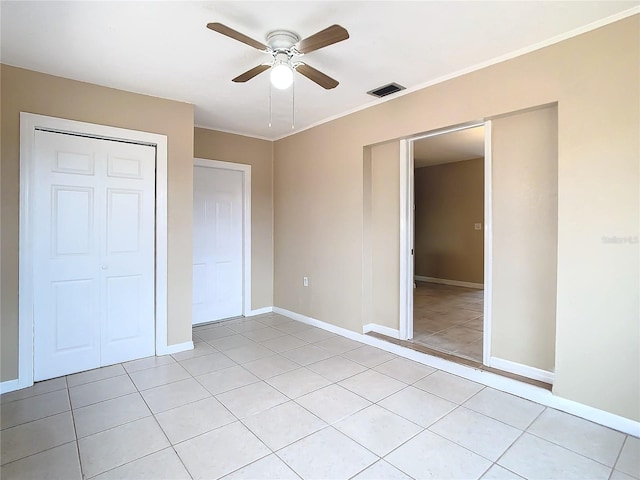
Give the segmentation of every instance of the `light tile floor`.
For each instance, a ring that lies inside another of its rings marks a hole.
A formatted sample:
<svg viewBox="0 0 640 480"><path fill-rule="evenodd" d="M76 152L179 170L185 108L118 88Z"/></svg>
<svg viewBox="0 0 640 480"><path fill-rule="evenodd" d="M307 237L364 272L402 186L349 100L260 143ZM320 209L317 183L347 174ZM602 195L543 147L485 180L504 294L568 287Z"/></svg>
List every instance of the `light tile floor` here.
<svg viewBox="0 0 640 480"><path fill-rule="evenodd" d="M340 479L475 478L640 479L640 440L624 434L298 322L273 314L194 328L195 350L170 356L152 357L46 381L1 397L1 474L2 480L48 478L69 480L84 478L109 479L284 479L313 478Z"/></svg>
<svg viewBox="0 0 640 480"><path fill-rule="evenodd" d="M483 302L484 290L467 288L423 282L417 282L414 291L414 337L412 342L444 353L462 357L482 363L483 327Z"/></svg>

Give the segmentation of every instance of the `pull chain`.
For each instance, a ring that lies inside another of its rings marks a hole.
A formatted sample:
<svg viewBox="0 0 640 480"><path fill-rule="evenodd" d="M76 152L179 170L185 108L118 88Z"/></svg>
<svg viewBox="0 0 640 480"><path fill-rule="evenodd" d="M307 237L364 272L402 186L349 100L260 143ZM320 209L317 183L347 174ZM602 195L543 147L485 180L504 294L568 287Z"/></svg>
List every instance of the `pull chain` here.
<svg viewBox="0 0 640 480"><path fill-rule="evenodd" d="M291 85L292 97L292 117L291 130L295 129L295 78ZM268 122L269 127L272 127L273 114L272 111L273 110L272 105L273 103L272 98L273 86L271 82L269 82L269 124Z"/></svg>
<svg viewBox="0 0 640 480"><path fill-rule="evenodd" d="M272 84L273 83L269 82L269 127L273 126L272 125L272 88L273 90Z"/></svg>
<svg viewBox="0 0 640 480"><path fill-rule="evenodd" d="M294 74L294 79L292 83L292 125L291 127L293 131L295 128L295 76Z"/></svg>

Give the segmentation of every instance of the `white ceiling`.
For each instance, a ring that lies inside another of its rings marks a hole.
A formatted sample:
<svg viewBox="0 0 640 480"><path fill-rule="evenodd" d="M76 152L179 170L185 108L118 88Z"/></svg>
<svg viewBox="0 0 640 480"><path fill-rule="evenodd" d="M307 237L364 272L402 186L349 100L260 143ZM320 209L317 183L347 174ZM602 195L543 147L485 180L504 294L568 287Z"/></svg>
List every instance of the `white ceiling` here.
<svg viewBox="0 0 640 480"><path fill-rule="evenodd" d="M638 1L390 1L209 2L123 1L1 1L1 63L97 84L195 104L195 125L272 139L291 134L291 92L273 94L273 127L268 128L268 73L264 73L243 85L230 82L235 76L268 59L267 55L205 28L208 22L221 22L264 43L266 32L276 29L290 29L305 37L336 23L349 30L350 39L304 56L304 61L340 81L339 87L327 91L297 74L295 88L295 131L379 101L364 92L393 81L411 89L516 52L630 9L637 11Z"/></svg>
<svg viewBox="0 0 640 480"><path fill-rule="evenodd" d="M442 134L414 141L414 168L420 168L440 164L456 162L484 157L484 126L481 126Z"/></svg>

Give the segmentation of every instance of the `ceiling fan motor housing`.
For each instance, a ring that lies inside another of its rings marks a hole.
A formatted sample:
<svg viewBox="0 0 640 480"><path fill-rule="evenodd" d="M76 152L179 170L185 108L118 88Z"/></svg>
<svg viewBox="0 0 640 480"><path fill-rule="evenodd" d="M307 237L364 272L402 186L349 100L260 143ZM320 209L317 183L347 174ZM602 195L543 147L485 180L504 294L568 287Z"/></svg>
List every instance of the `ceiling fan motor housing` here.
<svg viewBox="0 0 640 480"><path fill-rule="evenodd" d="M267 43L271 49L275 51L282 50L289 50L292 46L300 41L300 36L293 32L286 30L274 30L276 31L269 32L266 37Z"/></svg>

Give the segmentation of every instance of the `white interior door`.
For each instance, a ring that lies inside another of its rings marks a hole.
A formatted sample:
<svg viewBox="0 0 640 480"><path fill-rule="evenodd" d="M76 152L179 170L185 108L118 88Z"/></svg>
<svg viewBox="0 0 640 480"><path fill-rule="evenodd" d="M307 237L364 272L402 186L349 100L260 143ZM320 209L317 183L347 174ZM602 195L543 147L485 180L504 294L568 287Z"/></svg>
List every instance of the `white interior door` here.
<svg viewBox="0 0 640 480"><path fill-rule="evenodd" d="M28 207L32 213L34 282L34 380L41 380L155 354L154 272L154 255L155 151L153 147L36 130L33 204Z"/></svg>
<svg viewBox="0 0 640 480"><path fill-rule="evenodd" d="M197 324L242 315L243 311L243 184L244 180L242 171L200 166L194 166L193 271L193 324Z"/></svg>

